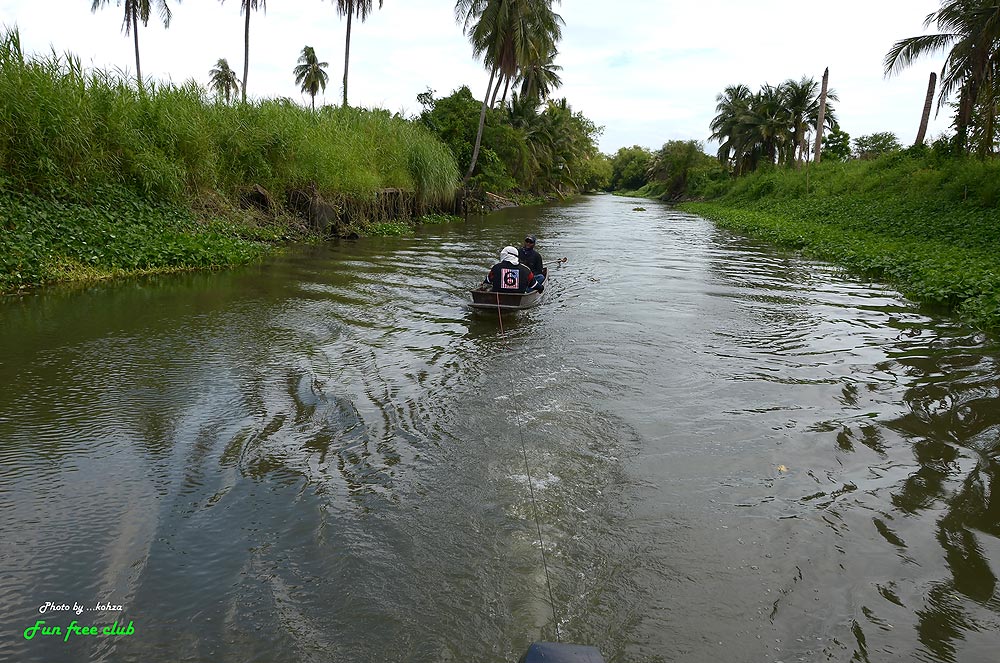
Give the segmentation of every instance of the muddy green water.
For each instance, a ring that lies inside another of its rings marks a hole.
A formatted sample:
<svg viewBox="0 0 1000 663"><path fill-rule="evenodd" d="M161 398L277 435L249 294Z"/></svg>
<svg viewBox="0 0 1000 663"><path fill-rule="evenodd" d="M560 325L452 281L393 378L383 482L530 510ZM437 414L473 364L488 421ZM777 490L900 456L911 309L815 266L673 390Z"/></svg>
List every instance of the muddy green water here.
<svg viewBox="0 0 1000 663"><path fill-rule="evenodd" d="M476 222L424 228L414 237L363 240L300 250L258 267L54 290L0 303L0 661L281 662L513 662L533 639L554 637L512 398L519 406L563 638L598 646L610 661L996 661L1000 647L1000 598L994 569L1000 564L1000 370L997 344L948 319L928 317L889 290L716 229L710 222L651 204L602 195L556 206L506 211ZM507 338L500 338L496 316L474 313L465 306L465 289L481 278L500 248L531 231L547 261L559 258L543 306L504 321ZM133 623L133 634L63 635L74 618L83 626ZM25 638L25 630L41 619L64 633ZM82 614L41 608L48 602L86 607Z"/></svg>

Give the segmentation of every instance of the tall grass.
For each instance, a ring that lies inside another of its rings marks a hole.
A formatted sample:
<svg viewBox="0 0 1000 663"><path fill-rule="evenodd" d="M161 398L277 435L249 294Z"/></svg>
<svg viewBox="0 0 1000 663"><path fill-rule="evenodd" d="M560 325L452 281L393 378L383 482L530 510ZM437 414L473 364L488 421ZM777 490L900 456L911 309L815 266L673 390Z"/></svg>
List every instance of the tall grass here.
<svg viewBox="0 0 1000 663"><path fill-rule="evenodd" d="M323 109L317 114L282 99L235 106L219 103L193 81L182 85L148 83L140 90L118 74L101 70L85 70L73 55L25 56L17 30L0 31L0 292L53 281L101 278L132 273L242 264L263 255L272 244L304 236L304 224L284 214L276 220L239 210L240 196L256 185L265 188L279 207L290 191L315 191L336 207L339 230L364 229L414 212L421 213L452 203L460 174L449 149L422 126L381 110Z"/></svg>
<svg viewBox="0 0 1000 663"><path fill-rule="evenodd" d="M85 71L74 56L24 56L16 29L0 33L0 188L80 201L101 199L106 189L126 189L149 200L186 202L209 191L232 197L248 185L260 185L279 197L287 190L315 185L321 194L336 198L373 199L381 189L396 188L410 193L429 206L444 202L454 195L459 170L449 150L423 127L382 110L324 108L318 114L281 99L231 106L214 101L197 83L147 85L142 91L107 70Z"/></svg>

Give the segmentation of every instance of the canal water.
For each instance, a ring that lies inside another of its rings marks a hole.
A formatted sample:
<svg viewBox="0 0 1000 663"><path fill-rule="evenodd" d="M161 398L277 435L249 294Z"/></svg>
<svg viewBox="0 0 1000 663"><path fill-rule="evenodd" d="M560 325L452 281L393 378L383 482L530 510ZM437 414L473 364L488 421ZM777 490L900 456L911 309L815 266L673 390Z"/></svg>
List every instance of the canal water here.
<svg viewBox="0 0 1000 663"><path fill-rule="evenodd" d="M703 219L648 202L601 196L421 229L414 237L368 239L297 249L257 267L44 290L0 305L0 661L274 662L514 662L532 640L557 638L599 647L609 661L995 661L1000 647L1000 461L1000 347L951 319L925 314L890 289L723 231ZM468 309L466 296L506 244L518 244L527 231L536 234L551 275L543 306L502 319ZM549 604L521 443L526 450L555 603Z"/></svg>

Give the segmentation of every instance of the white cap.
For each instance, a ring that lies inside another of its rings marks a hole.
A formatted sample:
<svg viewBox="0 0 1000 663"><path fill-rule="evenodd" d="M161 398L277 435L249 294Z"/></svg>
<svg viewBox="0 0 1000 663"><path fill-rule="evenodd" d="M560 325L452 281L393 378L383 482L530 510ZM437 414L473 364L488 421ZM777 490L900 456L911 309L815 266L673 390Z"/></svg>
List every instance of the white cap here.
<svg viewBox="0 0 1000 663"><path fill-rule="evenodd" d="M519 261L518 258L519 254L517 249L511 246L506 246L500 253L500 262L506 262L517 265Z"/></svg>

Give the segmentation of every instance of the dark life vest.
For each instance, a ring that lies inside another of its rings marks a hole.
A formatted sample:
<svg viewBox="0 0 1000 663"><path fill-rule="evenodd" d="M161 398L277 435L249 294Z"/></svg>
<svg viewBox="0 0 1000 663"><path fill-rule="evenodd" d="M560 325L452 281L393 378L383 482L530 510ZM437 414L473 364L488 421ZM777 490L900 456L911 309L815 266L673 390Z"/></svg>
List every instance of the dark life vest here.
<svg viewBox="0 0 1000 663"><path fill-rule="evenodd" d="M525 265L534 272L532 273L539 274L543 273L543 268L542 259L539 253L533 248L529 249L524 247L519 247L518 251L520 263Z"/></svg>
<svg viewBox="0 0 1000 663"><path fill-rule="evenodd" d="M492 267L488 279L492 286L492 291L525 293L534 280L534 275L528 267L522 264L514 265L507 262L501 262Z"/></svg>

